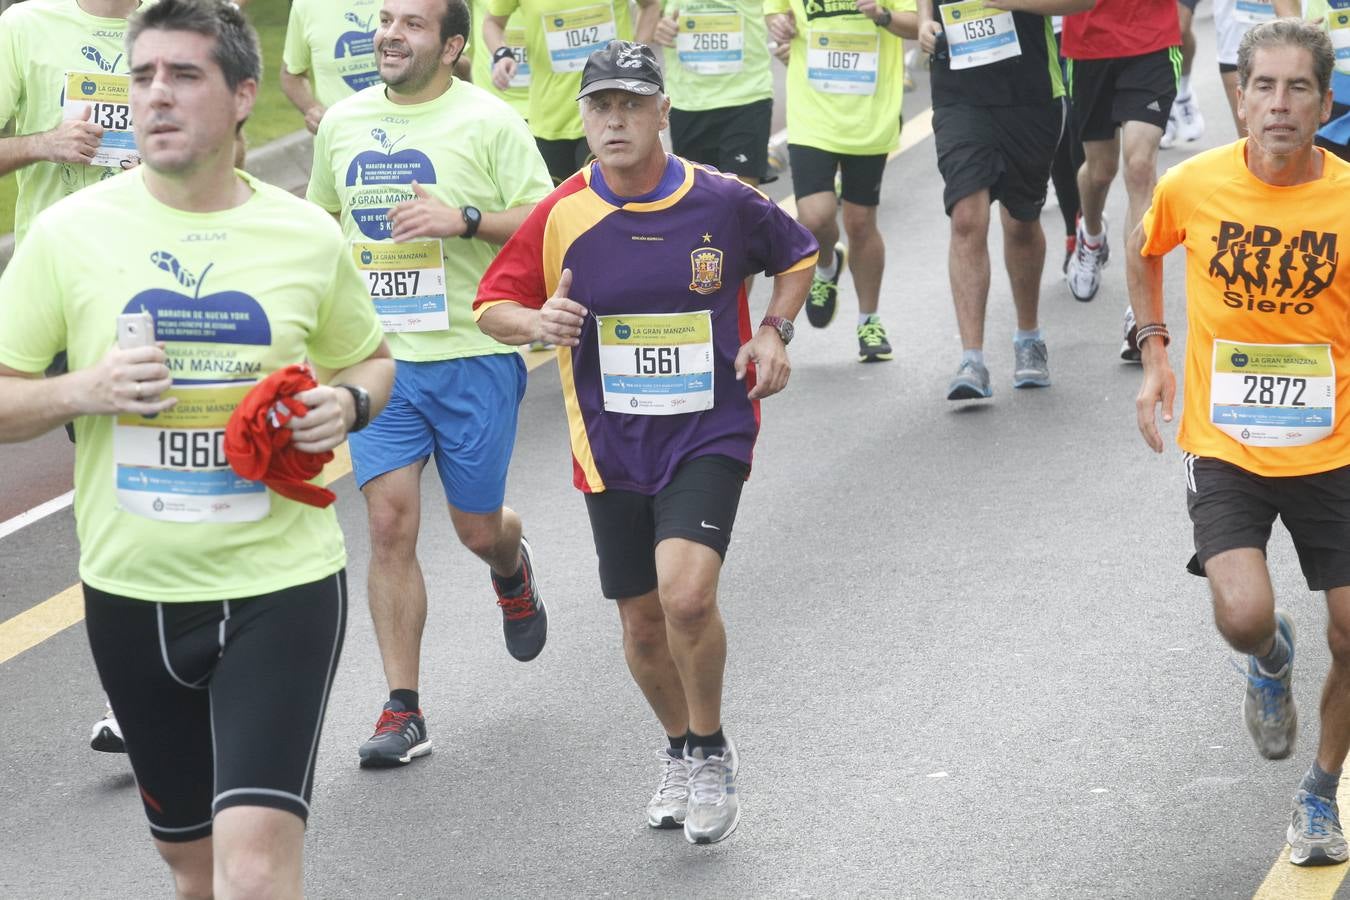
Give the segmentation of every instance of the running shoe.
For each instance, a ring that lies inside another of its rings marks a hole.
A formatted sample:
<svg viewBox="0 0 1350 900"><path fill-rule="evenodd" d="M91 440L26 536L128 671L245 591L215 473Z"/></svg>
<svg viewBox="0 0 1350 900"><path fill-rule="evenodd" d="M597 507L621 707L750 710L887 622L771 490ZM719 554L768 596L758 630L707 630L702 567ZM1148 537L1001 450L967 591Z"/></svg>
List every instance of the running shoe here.
<svg viewBox="0 0 1350 900"><path fill-rule="evenodd" d="M1247 682L1243 704L1244 720L1260 754L1267 759L1277 760L1286 758L1293 752L1297 731L1297 708L1291 691L1293 651L1295 638L1294 624L1287 612L1278 609L1275 614L1278 630L1283 634L1291 649L1291 657L1281 672L1273 674L1264 673L1258 666L1254 657L1249 657L1246 675Z"/></svg>
<svg viewBox="0 0 1350 900"><path fill-rule="evenodd" d="M1194 95L1182 100L1174 101L1172 110L1177 116L1178 123L1175 135L1176 141L1182 143L1190 143L1198 140L1203 136L1205 129L1204 119Z"/></svg>
<svg viewBox="0 0 1350 900"><path fill-rule="evenodd" d="M532 661L544 648L547 637L547 611L538 590L530 545L523 536L520 541L524 581L522 586L509 594L505 592L495 574L492 579L503 618L503 631L508 652L516 659L523 662Z"/></svg>
<svg viewBox="0 0 1350 900"><path fill-rule="evenodd" d="M837 310L838 284L846 263L847 251L843 244L836 244L834 250L836 267L833 277L829 279L822 278L817 268L814 275L806 305L807 318L812 327L823 328L829 325L833 319Z"/></svg>
<svg viewBox="0 0 1350 900"><path fill-rule="evenodd" d="M858 327L857 334L859 345L859 362L889 361L893 358L892 347L888 340L886 331L878 316L872 314L867 323Z"/></svg>
<svg viewBox="0 0 1350 900"><path fill-rule="evenodd" d="M1137 323L1132 308L1127 306L1124 314L1122 330L1122 341L1119 353L1121 359L1126 361L1135 362L1141 362L1141 352L1137 343Z"/></svg>
<svg viewBox="0 0 1350 900"><path fill-rule="evenodd" d="M91 731L90 748L96 751L114 753L125 753L126 749L121 729L110 706L108 706L103 717L94 724Z"/></svg>
<svg viewBox="0 0 1350 900"><path fill-rule="evenodd" d="M988 398L992 396L989 373L985 366L971 361L963 361L956 374L949 383L947 399L956 401Z"/></svg>
<svg viewBox="0 0 1350 900"><path fill-rule="evenodd" d="M690 762L683 757L682 751L677 757L667 748L663 748L656 753L662 764L662 775L657 789L646 807L648 826L657 829L671 829L682 828L685 821L689 795Z"/></svg>
<svg viewBox="0 0 1350 900"><path fill-rule="evenodd" d="M1076 247L1076 234L1065 237L1065 253L1062 265L1062 273L1067 274L1069 263L1074 254Z"/></svg>
<svg viewBox="0 0 1350 900"><path fill-rule="evenodd" d="M734 746L729 739L721 754L708 754L704 748L696 748L686 757L689 765L689 778L688 805L684 825L685 837L692 844L707 844L721 841L733 832L738 822L739 813L736 783L738 760Z"/></svg>
<svg viewBox="0 0 1350 900"><path fill-rule="evenodd" d="M1159 145L1161 149L1170 149L1175 145L1179 126L1179 115L1178 104L1174 101Z"/></svg>
<svg viewBox="0 0 1350 900"><path fill-rule="evenodd" d="M1081 216L1077 225L1075 251L1066 268L1066 278L1072 295L1079 301L1088 302L1094 298L1101 284L1101 273L1109 259L1109 244L1106 237L1107 223L1103 216L1103 235L1099 245L1093 246L1087 242Z"/></svg>
<svg viewBox="0 0 1350 900"><path fill-rule="evenodd" d="M1295 795L1291 823L1287 831L1286 839L1290 847L1290 862L1295 865L1308 867L1340 864L1345 863L1350 856L1340 822L1336 802L1301 789Z"/></svg>
<svg viewBox="0 0 1350 900"><path fill-rule="evenodd" d="M433 748L421 710L407 710L399 701L391 700L384 705L372 736L359 747L360 767L394 767L408 764L414 758L430 754Z"/></svg>
<svg viewBox="0 0 1350 900"><path fill-rule="evenodd" d="M1048 369L1048 353L1044 341L1035 339L1027 339L1014 342L1015 364L1013 382L1014 388L1045 387L1050 385L1050 375Z"/></svg>

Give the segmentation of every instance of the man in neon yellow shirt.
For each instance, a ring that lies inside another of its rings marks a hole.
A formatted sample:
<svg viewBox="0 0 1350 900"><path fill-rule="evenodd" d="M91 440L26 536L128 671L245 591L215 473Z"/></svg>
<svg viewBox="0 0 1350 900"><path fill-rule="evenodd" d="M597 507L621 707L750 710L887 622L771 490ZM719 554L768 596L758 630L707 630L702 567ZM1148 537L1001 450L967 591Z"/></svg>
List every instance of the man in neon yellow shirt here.
<svg viewBox="0 0 1350 900"><path fill-rule="evenodd" d="M280 77L281 89L305 118L306 127L313 133L327 108L342 98L379 82L374 50L374 30L380 0L293 0L287 26Z"/></svg>
<svg viewBox="0 0 1350 900"><path fill-rule="evenodd" d="M457 537L491 567L509 653L526 662L544 649L547 618L519 517L502 503L526 372L519 354L478 330L470 309L478 282L497 251L549 189L548 176L524 121L499 100L453 75L471 22L464 0L383 0L374 41L382 82L333 105L318 128L308 199L337 216L370 289L369 296L383 322L398 368L393 398L384 414L351 442L354 472L367 501L372 547L369 575L369 602L390 693L374 734L359 750L362 766L400 766L432 750L418 694L420 645L427 608L426 589L416 555L422 470L434 454Z"/></svg>
<svg viewBox="0 0 1350 900"><path fill-rule="evenodd" d="M889 153L898 149L904 68L902 37L916 38L918 21L914 0L899 0L892 9L868 0L764 0L769 37L778 44L777 54L788 62L787 99L788 148L799 222L810 229L823 249L807 304L807 321L821 329L832 321L837 308L838 283L847 260L860 305L857 325L860 362L891 360L892 349L877 311L886 250L877 222L881 183ZM847 248L838 242L839 229L836 218L840 198ZM837 198L834 187L837 172L841 177L841 192Z"/></svg>
<svg viewBox="0 0 1350 900"><path fill-rule="evenodd" d="M491 53L486 50L483 37L483 24L487 16L488 0L469 0L472 18L472 29L469 45L465 51L471 59L471 74L473 83L505 101L524 118L528 118L529 90L532 70L525 41L525 31L518 12L510 16L504 30L504 43L510 48L519 63L505 90L493 84Z"/></svg>
<svg viewBox="0 0 1350 900"><path fill-rule="evenodd" d="M665 47L665 84L671 102L670 131L672 150L678 155L735 175L748 184L757 185L765 170L772 114L773 88L767 35L760 2L753 0L665 0L665 14L653 23L652 34L638 30L637 41Z"/></svg>
<svg viewBox="0 0 1350 900"><path fill-rule="evenodd" d="M579 0L489 0L488 15L483 24L484 45L491 57L493 82L500 90L508 87L520 65L505 38L510 17L517 12L525 30L525 44L531 69L528 120L540 152L555 183L560 183L579 169L590 153L575 97L579 89L582 71L591 52L605 48L612 39L632 40L635 32L627 0L600 0L589 5ZM660 0L637 0L638 11L637 31L650 34L660 13Z"/></svg>
<svg viewBox="0 0 1350 900"><path fill-rule="evenodd" d="M293 395L308 411L286 423L295 451L328 452L385 404L394 367L337 227L312 206L233 169L235 130L252 110L261 66L256 37L234 5L212 0L163 0L136 14L128 31L130 96L144 166L61 201L41 214L0 279L0 442L26 441L74 419L78 432L75 485L87 632L99 676L125 733L129 757L156 847L171 868L178 896L302 896L303 846L319 733L346 626L345 549L334 511L300 503L235 475L221 452L226 421L243 396L266 374L307 359L331 373L323 384ZM67 350L72 371L57 378L37 378L56 352ZM149 342L121 349L122 316L129 316Z"/></svg>
<svg viewBox="0 0 1350 900"><path fill-rule="evenodd" d="M136 160L127 96L127 64L123 44L127 18L136 10L140 0L30 0L7 9L0 19L0 122L15 121L15 137L0 138L0 176L17 171L18 195L15 211L15 240L21 244L36 214L60 199L121 171ZM96 102L79 101L86 95ZM66 91L74 85L79 93Z"/></svg>

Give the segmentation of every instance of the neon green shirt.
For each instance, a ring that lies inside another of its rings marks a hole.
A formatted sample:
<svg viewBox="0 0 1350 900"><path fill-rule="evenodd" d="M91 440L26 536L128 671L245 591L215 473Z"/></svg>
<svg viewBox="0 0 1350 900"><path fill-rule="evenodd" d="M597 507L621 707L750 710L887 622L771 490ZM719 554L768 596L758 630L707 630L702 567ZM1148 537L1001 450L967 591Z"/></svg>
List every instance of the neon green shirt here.
<svg viewBox="0 0 1350 900"><path fill-rule="evenodd" d="M339 230L320 209L241 173L256 193L236 209L194 214L162 205L147 192L140 169L90 188L42 212L0 279L0 363L23 372L40 373L59 350L66 349L72 371L94 366L115 343L117 315L146 309L155 316L157 338L165 341L179 406L153 417L89 415L76 420L75 511L81 551L80 578L102 591L150 601L194 601L250 597L325 578L345 565L344 541L332 506L325 510L292 501L223 469L219 438L229 414L251 385L277 369L306 360L336 370L363 360L379 347L380 330Z"/></svg>
<svg viewBox="0 0 1350 900"><path fill-rule="evenodd" d="M397 252L369 247L373 243L389 244L388 208L414 196L410 185L414 179L434 197L459 209L468 204L487 214L537 202L550 192L552 183L525 122L501 101L473 85L455 78L449 90L434 100L414 105L397 105L387 98L384 86L372 87L338 103L325 114L317 134L308 198L340 218L344 233L358 254ZM427 331L405 310L400 331L387 334L392 352L399 360L428 361L515 352L479 331L470 310L478 282L499 248L483 240L455 238L437 242L444 273L444 304L449 326ZM435 279L432 262L408 263L405 270L421 270L417 277L424 287ZM380 294L391 285L371 275L376 305L396 303ZM419 287L418 297L428 300L428 293Z"/></svg>
<svg viewBox="0 0 1350 900"><path fill-rule="evenodd" d="M465 52L470 55L472 63L471 73L474 84L506 102L523 117L528 116L529 90L531 72L524 28L520 21L519 12L510 16L505 32L506 45L512 48L516 54L519 65L511 87L502 92L493 85L491 76L492 60L483 38L483 22L488 12L487 6L488 0L471 0L472 32L470 43Z"/></svg>
<svg viewBox="0 0 1350 900"><path fill-rule="evenodd" d="M67 73L129 74L124 48L126 19L94 17L83 11L75 0L28 0L10 7L0 18L0 123L15 119L17 137L52 130L62 122ZM15 211L15 240L21 244L36 214L62 198L120 172L117 168L37 161L16 171L18 194Z"/></svg>
<svg viewBox="0 0 1350 900"><path fill-rule="evenodd" d="M764 15L791 11L797 32L791 43L786 94L788 141L840 154L861 155L886 154L898 148L900 115L903 97L903 41L857 11L854 0L809 0L810 12L800 0L764 0ZM890 7L895 12L916 10L914 0L899 0Z"/></svg>
<svg viewBox="0 0 1350 900"><path fill-rule="evenodd" d="M287 71L295 75L312 72L316 99L327 107L359 90L380 82L374 51L374 34L379 21L380 0L294 0L290 10L283 53L283 61Z"/></svg>
<svg viewBox="0 0 1350 900"><path fill-rule="evenodd" d="M580 88L581 72L590 53L605 46L612 39L633 40L633 26L627 0L489 0L488 12L497 16L511 16L517 12L525 30L526 47L531 67L531 79L527 119L534 136L548 140L576 139L584 135L576 96Z"/></svg>
<svg viewBox="0 0 1350 900"><path fill-rule="evenodd" d="M699 111L741 106L774 96L766 29L761 3L756 0L665 0L664 15L679 11L677 46L665 48L664 68L667 93L674 108L687 111Z"/></svg>

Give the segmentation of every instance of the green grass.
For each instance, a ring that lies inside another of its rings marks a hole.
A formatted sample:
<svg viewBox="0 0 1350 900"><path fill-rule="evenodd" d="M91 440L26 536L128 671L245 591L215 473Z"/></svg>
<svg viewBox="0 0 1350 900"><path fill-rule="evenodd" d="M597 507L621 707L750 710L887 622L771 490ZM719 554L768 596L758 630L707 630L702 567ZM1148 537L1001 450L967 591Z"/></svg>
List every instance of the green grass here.
<svg viewBox="0 0 1350 900"><path fill-rule="evenodd" d="M252 0L248 6L249 17L258 31L263 51L263 79L253 114L244 128L250 148L258 148L270 141L304 127L303 119L281 92L278 77L289 6L287 0ZM15 175L0 178L0 235L13 231L13 216L17 190Z"/></svg>

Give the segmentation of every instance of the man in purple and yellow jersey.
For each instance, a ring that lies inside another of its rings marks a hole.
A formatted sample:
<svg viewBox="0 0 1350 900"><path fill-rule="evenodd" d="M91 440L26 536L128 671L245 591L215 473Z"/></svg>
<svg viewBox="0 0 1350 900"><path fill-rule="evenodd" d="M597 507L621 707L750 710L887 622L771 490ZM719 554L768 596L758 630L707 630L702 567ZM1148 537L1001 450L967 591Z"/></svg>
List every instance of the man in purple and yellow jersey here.
<svg viewBox="0 0 1350 900"><path fill-rule="evenodd" d="M768 199L734 178L663 153L659 138L670 109L655 55L646 45L615 41L589 56L580 85L581 115L595 160L541 202L487 270L474 303L480 328L506 344L543 340L556 344L571 431L575 485L584 493L597 549L602 592L618 603L628 667L670 740L659 752L663 778L646 811L652 828L683 828L690 843L711 843L727 837L738 823L737 753L722 729L721 700L727 641L717 602L717 584L758 430L760 400L785 388L790 368L785 348L809 287L818 247L813 237ZM743 284L747 276L765 270L774 277L766 318L753 329Z"/></svg>

